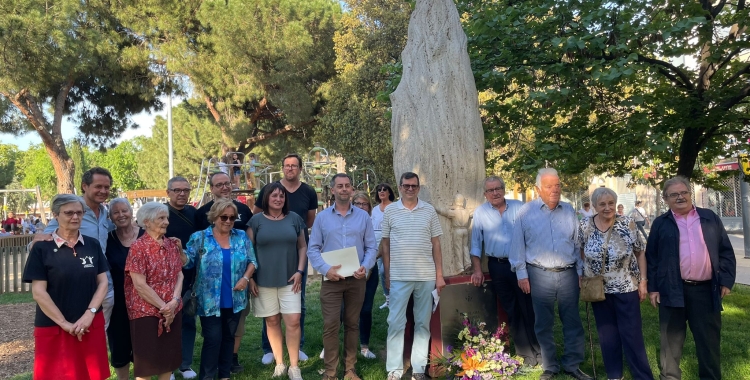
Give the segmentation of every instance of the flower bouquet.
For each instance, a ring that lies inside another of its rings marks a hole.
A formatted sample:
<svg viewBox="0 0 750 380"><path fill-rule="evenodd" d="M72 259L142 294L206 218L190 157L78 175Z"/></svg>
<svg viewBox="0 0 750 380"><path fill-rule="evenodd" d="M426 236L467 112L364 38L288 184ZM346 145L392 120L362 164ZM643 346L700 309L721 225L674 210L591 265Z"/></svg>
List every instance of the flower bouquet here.
<svg viewBox="0 0 750 380"><path fill-rule="evenodd" d="M460 346L448 346L444 356L437 358L438 365L445 370L445 374L448 379L465 380L483 380L508 379L517 372L522 364L522 359L511 357L505 350L508 340L508 334L504 331L505 324L501 325L493 334L488 333L485 322L472 323L466 314L462 314L463 318L463 327L457 337L457 342Z"/></svg>

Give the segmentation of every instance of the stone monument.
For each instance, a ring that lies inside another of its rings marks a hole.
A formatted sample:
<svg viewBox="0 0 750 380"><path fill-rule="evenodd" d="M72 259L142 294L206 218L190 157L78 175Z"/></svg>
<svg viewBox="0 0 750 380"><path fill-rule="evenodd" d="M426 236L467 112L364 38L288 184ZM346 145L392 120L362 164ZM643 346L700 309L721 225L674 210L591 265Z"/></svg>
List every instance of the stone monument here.
<svg viewBox="0 0 750 380"><path fill-rule="evenodd" d="M407 44L402 54L403 73L399 86L390 96L392 103L392 138L394 153L394 169L397 180L403 172L412 171L420 176L420 198L443 210L448 210L457 194L462 194L467 202L461 213L470 214L482 201L482 181L485 176L484 153L484 138L478 105L478 96L467 51L467 39L461 25L458 12L452 0L418 0L409 23ZM445 211L440 217L443 234L441 238L444 277L456 275L467 269L469 259L461 244L455 245L453 240L463 232L454 229L469 228L461 225L464 218L452 219Z"/></svg>

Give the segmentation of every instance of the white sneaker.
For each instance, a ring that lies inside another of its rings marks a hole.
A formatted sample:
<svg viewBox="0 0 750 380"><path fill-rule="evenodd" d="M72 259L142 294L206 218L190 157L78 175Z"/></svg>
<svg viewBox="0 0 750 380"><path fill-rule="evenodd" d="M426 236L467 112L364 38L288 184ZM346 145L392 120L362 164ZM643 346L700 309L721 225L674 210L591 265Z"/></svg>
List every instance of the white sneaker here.
<svg viewBox="0 0 750 380"><path fill-rule="evenodd" d="M299 367L289 367L288 372L289 379L294 380L303 380L301 376L301 371Z"/></svg>
<svg viewBox="0 0 750 380"><path fill-rule="evenodd" d="M286 367L282 362L281 364L277 364L275 367L272 377L279 377L283 376L286 372Z"/></svg>
<svg viewBox="0 0 750 380"><path fill-rule="evenodd" d="M382 309L390 307L389 306L389 296L386 296L386 300L385 300L384 304L383 304L378 308Z"/></svg>
<svg viewBox="0 0 750 380"><path fill-rule="evenodd" d="M402 376L402 373L399 371L392 371L388 373L387 380L400 380Z"/></svg>
<svg viewBox="0 0 750 380"><path fill-rule="evenodd" d="M322 350L319 356L320 359L324 359L324 355L325 351L323 350Z"/></svg>
<svg viewBox="0 0 750 380"><path fill-rule="evenodd" d="M360 351L361 355L365 358L370 359L375 359L376 357L376 355L368 348L362 348Z"/></svg>
<svg viewBox="0 0 750 380"><path fill-rule="evenodd" d="M274 362L274 357L272 351L271 353L267 353L263 355L262 360L262 364L267 365L268 365Z"/></svg>
<svg viewBox="0 0 750 380"><path fill-rule="evenodd" d="M184 371L182 370L178 370L178 371L184 379L192 379L196 377L197 377L197 373L193 370L190 368L189 368Z"/></svg>
<svg viewBox="0 0 750 380"><path fill-rule="evenodd" d="M299 358L298 356L299 361L305 361L309 359L307 355L301 350L299 350Z"/></svg>
<svg viewBox="0 0 750 380"><path fill-rule="evenodd" d="M170 380L175 380L175 377L173 373L172 373L170 377Z"/></svg>

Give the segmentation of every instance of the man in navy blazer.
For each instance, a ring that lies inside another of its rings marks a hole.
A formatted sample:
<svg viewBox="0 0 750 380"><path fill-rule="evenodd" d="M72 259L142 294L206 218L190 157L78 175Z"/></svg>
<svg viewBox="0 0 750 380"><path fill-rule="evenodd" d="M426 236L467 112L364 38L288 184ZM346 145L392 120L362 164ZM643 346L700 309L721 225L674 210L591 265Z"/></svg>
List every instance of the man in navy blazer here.
<svg viewBox="0 0 750 380"><path fill-rule="evenodd" d="M721 299L730 293L735 281L736 263L733 249L721 220L712 210L693 207L689 180L681 175L665 181L662 195L670 210L654 220L646 249L649 294L652 305L659 308L660 340L660 363L661 379L681 379L681 371L679 366L688 322L695 341L700 379L721 379L720 359Z"/></svg>

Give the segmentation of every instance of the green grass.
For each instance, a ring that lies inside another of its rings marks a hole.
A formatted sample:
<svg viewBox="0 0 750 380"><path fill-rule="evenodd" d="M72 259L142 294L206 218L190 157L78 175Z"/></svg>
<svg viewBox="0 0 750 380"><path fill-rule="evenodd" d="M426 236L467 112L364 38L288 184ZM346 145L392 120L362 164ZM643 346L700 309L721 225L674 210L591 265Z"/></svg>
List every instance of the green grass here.
<svg viewBox="0 0 750 380"><path fill-rule="evenodd" d="M26 292L22 293L8 293L0 294L0 305L9 304L27 303L34 302L31 292Z"/></svg>
<svg viewBox="0 0 750 380"><path fill-rule="evenodd" d="M750 329L750 286L737 285L732 293L724 301L722 337L722 373L724 379L750 379L750 341L748 333ZM304 379L317 379L321 376L316 372L324 367L322 361L318 358L322 345L322 322L319 301L320 282L312 282L307 289L307 308L305 352L310 356L310 360L301 363L302 374ZM376 380L385 379L385 345L387 330L387 309L381 310L377 308L385 301L379 289L375 302L372 333L370 348L379 358L370 360L359 357L356 369L363 380ZM260 343L261 319L250 316L247 320L246 332L240 352L240 361L246 369L241 373L232 376L232 380L271 380L273 366L262 365L260 361L262 354ZM643 330L647 352L654 374L658 378L658 358L659 344L658 311L645 301L642 305ZM697 362L694 343L689 333L683 352L682 368L684 380L697 380ZM590 312L591 330L593 334L598 379L606 377L601 359L593 316ZM580 368L592 376L591 355L587 335L586 340L586 360ZM11 297L3 294L0 298L0 303L31 302L30 294L24 302L22 297ZM198 333L193 368L197 371L199 367L200 351L202 339ZM514 377L525 380L538 379L541 369ZM562 342L562 334L558 320L555 331L557 342ZM24 380L31 379L31 372L11 378L15 380ZM580 309L584 327L586 323L586 314L583 302ZM632 379L626 369L625 379ZM570 379L564 376L559 376L555 379ZM557 350L562 351L561 343ZM113 375L111 379L116 379L112 370Z"/></svg>

